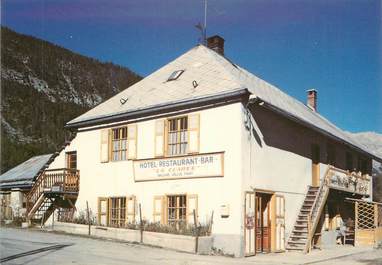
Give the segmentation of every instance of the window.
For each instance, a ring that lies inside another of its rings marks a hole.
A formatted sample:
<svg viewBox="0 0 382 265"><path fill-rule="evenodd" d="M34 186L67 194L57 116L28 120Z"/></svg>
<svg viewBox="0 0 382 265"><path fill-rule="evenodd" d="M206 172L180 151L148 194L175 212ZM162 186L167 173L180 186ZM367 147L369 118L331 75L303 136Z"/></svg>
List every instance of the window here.
<svg viewBox="0 0 382 265"><path fill-rule="evenodd" d="M167 80L168 81L172 81L177 79L181 76L184 71L185 70L179 70L175 71L171 74Z"/></svg>
<svg viewBox="0 0 382 265"><path fill-rule="evenodd" d="M351 153L350 152L346 152L346 169L350 171L353 171L354 170L353 163L353 157Z"/></svg>
<svg viewBox="0 0 382 265"><path fill-rule="evenodd" d="M335 147L333 143L328 143L327 146L327 164L334 166L336 166L336 152Z"/></svg>
<svg viewBox="0 0 382 265"><path fill-rule="evenodd" d="M358 160L358 170L361 171L362 174L367 174L368 172L368 163L366 159L361 157L359 157Z"/></svg>
<svg viewBox="0 0 382 265"><path fill-rule="evenodd" d="M127 224L135 223L136 207L136 197L133 195L129 196L107 197L98 197L98 225L116 227L126 227Z"/></svg>
<svg viewBox="0 0 382 265"><path fill-rule="evenodd" d="M186 222L187 210L186 199L186 195L177 195L173 196L167 196L167 215L168 219L167 221L169 225L173 225L179 228L179 226L184 225Z"/></svg>
<svg viewBox="0 0 382 265"><path fill-rule="evenodd" d="M168 148L167 149L168 155L177 155L186 154L187 152L188 139L187 135L188 125L188 121L187 117L181 117L179 118L169 119L168 122L168 136L167 140L168 144Z"/></svg>
<svg viewBox="0 0 382 265"><path fill-rule="evenodd" d="M120 127L122 128L118 128L112 129L112 135L111 154L112 160L115 161L126 160L127 158L127 127Z"/></svg>
<svg viewBox="0 0 382 265"><path fill-rule="evenodd" d="M110 207L109 211L110 219L110 226L115 227L122 227L125 225L126 215L126 197L113 197L115 198L110 198Z"/></svg>
<svg viewBox="0 0 382 265"><path fill-rule="evenodd" d="M66 166L69 170L70 169L76 170L77 168L77 152L75 151L71 152L67 152L66 155Z"/></svg>

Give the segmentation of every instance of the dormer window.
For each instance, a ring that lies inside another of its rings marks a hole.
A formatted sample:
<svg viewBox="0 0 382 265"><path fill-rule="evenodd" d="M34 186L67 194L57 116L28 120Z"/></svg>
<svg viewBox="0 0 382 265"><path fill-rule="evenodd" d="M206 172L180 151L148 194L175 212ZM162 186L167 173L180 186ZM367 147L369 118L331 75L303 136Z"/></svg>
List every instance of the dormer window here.
<svg viewBox="0 0 382 265"><path fill-rule="evenodd" d="M168 81L172 81L177 79L181 76L184 71L185 70L177 70L175 71L171 74L167 80Z"/></svg>

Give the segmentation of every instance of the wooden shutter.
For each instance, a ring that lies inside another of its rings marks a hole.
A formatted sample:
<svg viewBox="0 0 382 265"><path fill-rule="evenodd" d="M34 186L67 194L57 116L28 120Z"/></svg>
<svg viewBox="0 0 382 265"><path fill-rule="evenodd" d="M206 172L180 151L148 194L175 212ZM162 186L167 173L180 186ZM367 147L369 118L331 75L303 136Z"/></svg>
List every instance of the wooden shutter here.
<svg viewBox="0 0 382 265"><path fill-rule="evenodd" d="M129 124L128 127L128 159L133 159L137 158L137 125L135 124Z"/></svg>
<svg viewBox="0 0 382 265"><path fill-rule="evenodd" d="M102 163L109 162L109 136L110 130L108 129L104 129L102 130L101 131L101 152L100 159Z"/></svg>
<svg viewBox="0 0 382 265"><path fill-rule="evenodd" d="M194 221L193 210L195 210L197 219L198 217L198 195L194 194L189 194L191 195L187 195L187 220L189 224L194 224Z"/></svg>
<svg viewBox="0 0 382 265"><path fill-rule="evenodd" d="M126 223L135 223L136 207L136 197L134 196L128 196L130 197L126 197Z"/></svg>
<svg viewBox="0 0 382 265"><path fill-rule="evenodd" d="M158 120L156 121L155 130L155 155L156 157L160 157L165 155L165 126L166 120Z"/></svg>
<svg viewBox="0 0 382 265"><path fill-rule="evenodd" d="M98 199L98 224L102 226L108 226L108 212L109 214L108 205L108 198L100 197Z"/></svg>
<svg viewBox="0 0 382 265"><path fill-rule="evenodd" d="M285 249L285 200L284 196L278 195L276 195L276 216L275 220L276 224L276 251L284 251Z"/></svg>
<svg viewBox="0 0 382 265"><path fill-rule="evenodd" d="M199 144L200 138L199 140L200 128L200 115L198 114L193 114L188 116L188 153L197 153L199 152L199 148L200 142Z"/></svg>
<svg viewBox="0 0 382 265"><path fill-rule="evenodd" d="M153 222L159 222L160 224L164 224L165 222L164 212L165 208L164 201L164 196L154 196L153 207Z"/></svg>

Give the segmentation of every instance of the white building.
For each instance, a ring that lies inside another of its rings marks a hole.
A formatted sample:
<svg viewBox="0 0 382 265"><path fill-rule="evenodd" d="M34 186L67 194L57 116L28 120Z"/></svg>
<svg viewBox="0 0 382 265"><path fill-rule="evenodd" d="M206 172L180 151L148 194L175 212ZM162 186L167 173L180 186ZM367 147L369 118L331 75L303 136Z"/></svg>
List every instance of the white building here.
<svg viewBox="0 0 382 265"><path fill-rule="evenodd" d="M224 57L224 40L217 35L208 39L208 47L198 45L137 83L68 123L67 127L77 132L76 137L50 165L44 177L49 180L55 173L56 179L44 187L51 192L65 191L72 196L68 205L74 204L78 212L85 210L87 201L99 225L123 227L130 223L138 222L138 204L141 204L143 220L179 227L186 223L193 223L193 209L197 215L197 221L203 224L212 224L213 247L236 256L251 255L257 252L282 251L286 248L305 250L309 241L315 241L314 231L322 228L322 216L327 213L325 229L330 225L354 215L354 211L339 206L346 197L371 199L371 185L370 176L372 159L381 160L338 128L316 112L316 90L308 91L310 106L305 105L247 71ZM29 218L33 219L35 212L39 211L44 201L41 190L30 203ZM80 171L62 171L58 168L72 168ZM54 190L55 183L64 183L63 187ZM362 172L355 175L343 170ZM313 220L307 229L308 218ZM56 176L67 177L59 181ZM63 207L64 203L62 199L59 206Z"/></svg>

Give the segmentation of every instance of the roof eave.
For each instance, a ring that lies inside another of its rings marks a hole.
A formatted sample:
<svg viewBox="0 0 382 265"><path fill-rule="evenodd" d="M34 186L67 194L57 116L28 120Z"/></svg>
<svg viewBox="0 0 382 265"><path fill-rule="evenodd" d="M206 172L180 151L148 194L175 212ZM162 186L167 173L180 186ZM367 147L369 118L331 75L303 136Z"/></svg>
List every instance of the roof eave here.
<svg viewBox="0 0 382 265"><path fill-rule="evenodd" d="M239 88L228 92L208 96L199 98L193 98L189 100L184 100L172 102L164 105L156 105L145 108L140 109L117 114L108 116L95 118L77 122L65 124L65 128L72 129L77 129L83 127L97 126L98 125L107 123L118 122L124 120L135 119L147 116L155 115L173 111L181 109L190 108L206 105L219 102L223 103L240 101L244 99L249 97L249 93L247 89L243 88Z"/></svg>
<svg viewBox="0 0 382 265"><path fill-rule="evenodd" d="M257 97L253 97L251 102L255 103L257 101L261 101L265 103L262 106L281 115L302 125L319 132L323 134L328 137L345 144L354 149L368 156L377 161L382 163L382 158L379 157L360 148L351 143L324 130L307 122L304 120L269 103Z"/></svg>

